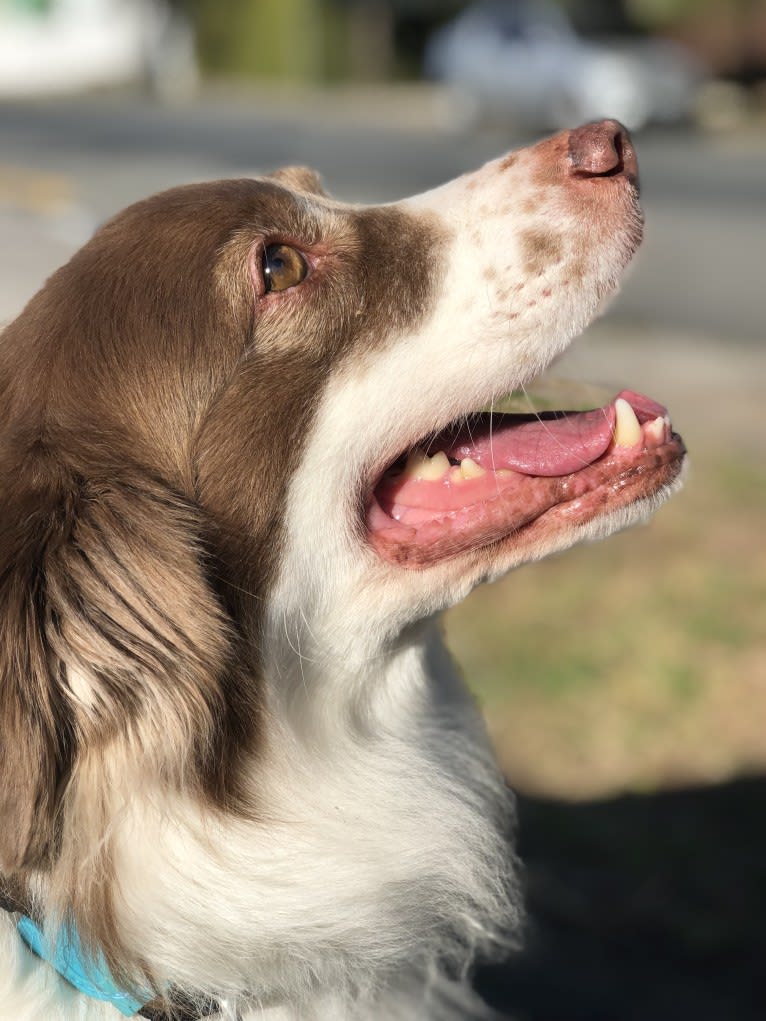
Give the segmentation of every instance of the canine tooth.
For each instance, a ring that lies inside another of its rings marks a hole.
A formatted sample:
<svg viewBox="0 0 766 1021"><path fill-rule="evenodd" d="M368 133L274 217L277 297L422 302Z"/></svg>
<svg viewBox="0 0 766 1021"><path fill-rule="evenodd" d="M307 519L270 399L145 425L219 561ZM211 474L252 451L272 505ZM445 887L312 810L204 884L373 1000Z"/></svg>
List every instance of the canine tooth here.
<svg viewBox="0 0 766 1021"><path fill-rule="evenodd" d="M463 479L467 479L478 478L482 476L486 473L482 467L470 458L463 458L460 463L460 471Z"/></svg>
<svg viewBox="0 0 766 1021"><path fill-rule="evenodd" d="M418 480L435 481L443 476L450 466L448 457L444 452L440 451L431 458L421 448L415 448L408 457L403 476Z"/></svg>
<svg viewBox="0 0 766 1021"><path fill-rule="evenodd" d="M665 440L666 423L664 416L660 416L655 419L645 424L644 429L646 438L659 445Z"/></svg>
<svg viewBox="0 0 766 1021"><path fill-rule="evenodd" d="M642 437L641 427L631 405L624 398L617 398L615 402L616 420L614 431L614 444L619 447L633 447L641 441Z"/></svg>

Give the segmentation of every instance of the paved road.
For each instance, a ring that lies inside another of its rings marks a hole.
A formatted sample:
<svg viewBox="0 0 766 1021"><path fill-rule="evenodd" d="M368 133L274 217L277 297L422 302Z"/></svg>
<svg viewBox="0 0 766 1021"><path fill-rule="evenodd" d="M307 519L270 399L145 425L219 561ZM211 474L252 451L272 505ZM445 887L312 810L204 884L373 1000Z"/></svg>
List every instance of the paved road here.
<svg viewBox="0 0 766 1021"><path fill-rule="evenodd" d="M130 201L158 189L188 180L253 173L291 162L309 163L321 170L332 191L351 200L388 200L432 186L525 140L508 131L456 132L447 129L444 117L414 116L406 92L400 101L367 108L261 96L246 102L240 97L209 97L195 106L166 111L130 96L0 106L0 321L12 315L46 275L103 219ZM681 133L662 133L639 138L647 224L646 241L635 269L612 312L639 322L677 325L732 339L765 339L766 323L762 293L766 275L766 140L750 136L713 140Z"/></svg>

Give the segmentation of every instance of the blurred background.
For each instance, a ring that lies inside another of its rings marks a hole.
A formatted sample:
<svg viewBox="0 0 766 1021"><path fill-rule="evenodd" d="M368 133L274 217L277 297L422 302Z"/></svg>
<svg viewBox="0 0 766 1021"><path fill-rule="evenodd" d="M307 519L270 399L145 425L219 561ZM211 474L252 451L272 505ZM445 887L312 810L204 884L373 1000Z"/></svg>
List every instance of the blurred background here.
<svg viewBox="0 0 766 1021"><path fill-rule="evenodd" d="M510 1016L531 1021L763 1021L766 1011L762 974L766 943L761 916L766 894L766 414L766 0L486 0L280 0L0 0L0 324L12 318L46 277L111 213L147 193L185 181L264 172L286 163L308 163L321 171L331 192L349 200L386 201L427 188L547 132L601 116L618 116L636 132L647 221L645 244L618 298L540 388L543 397L566 393L562 378L598 384L607 397L627 385L667 404L692 453L688 486L649 526L520 570L498 584L480 590L445 619L446 635L483 707L505 772L519 796L521 853L526 863L530 923L525 951L479 977L484 994Z"/></svg>

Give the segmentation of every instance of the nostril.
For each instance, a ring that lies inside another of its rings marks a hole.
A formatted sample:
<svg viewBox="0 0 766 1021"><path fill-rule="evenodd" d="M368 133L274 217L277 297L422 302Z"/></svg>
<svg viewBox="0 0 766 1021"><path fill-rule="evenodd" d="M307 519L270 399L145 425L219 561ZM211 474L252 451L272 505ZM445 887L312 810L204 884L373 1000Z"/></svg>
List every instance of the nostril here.
<svg viewBox="0 0 766 1021"><path fill-rule="evenodd" d="M613 145L618 161L618 166L623 167L623 133L620 129L613 138Z"/></svg>
<svg viewBox="0 0 766 1021"><path fill-rule="evenodd" d="M569 143L569 157L573 176L584 177L602 177L623 176L636 183L638 170L636 157L631 137L627 130L618 122L613 120L606 120L585 125L570 132Z"/></svg>

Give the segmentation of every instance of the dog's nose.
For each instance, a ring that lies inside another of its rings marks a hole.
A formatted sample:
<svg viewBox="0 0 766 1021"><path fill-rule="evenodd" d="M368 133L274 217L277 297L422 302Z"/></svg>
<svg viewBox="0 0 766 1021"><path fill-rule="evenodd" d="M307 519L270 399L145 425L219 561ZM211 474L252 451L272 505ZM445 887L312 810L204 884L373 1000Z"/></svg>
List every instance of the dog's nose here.
<svg viewBox="0 0 766 1021"><path fill-rule="evenodd" d="M616 120L604 120L584 125L571 131L569 137L569 160L573 175L579 177L604 177L623 176L635 184L638 180L638 167L636 155L631 136L625 127Z"/></svg>

